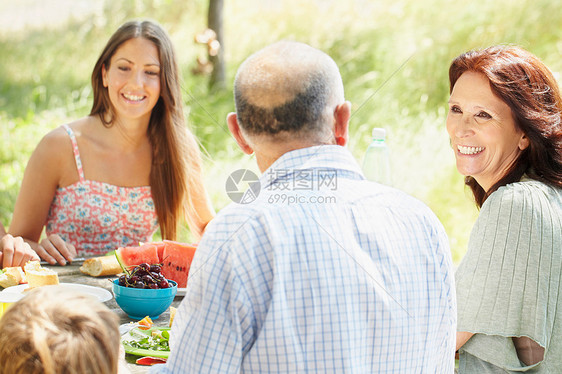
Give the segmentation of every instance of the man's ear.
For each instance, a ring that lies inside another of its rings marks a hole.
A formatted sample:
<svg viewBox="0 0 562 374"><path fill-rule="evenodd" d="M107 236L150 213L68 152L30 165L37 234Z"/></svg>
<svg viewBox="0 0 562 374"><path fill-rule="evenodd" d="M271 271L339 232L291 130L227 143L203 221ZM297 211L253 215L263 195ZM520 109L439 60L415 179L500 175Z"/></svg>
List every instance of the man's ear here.
<svg viewBox="0 0 562 374"><path fill-rule="evenodd" d="M236 113L232 112L227 115L227 124L230 131L239 146L244 153L248 154L252 154L254 151L245 138L242 132L238 122Z"/></svg>
<svg viewBox="0 0 562 374"><path fill-rule="evenodd" d="M348 131L349 127L349 122L351 115L351 104L348 100L343 103L338 105L334 111L334 133L337 145L344 146L347 144L349 135Z"/></svg>

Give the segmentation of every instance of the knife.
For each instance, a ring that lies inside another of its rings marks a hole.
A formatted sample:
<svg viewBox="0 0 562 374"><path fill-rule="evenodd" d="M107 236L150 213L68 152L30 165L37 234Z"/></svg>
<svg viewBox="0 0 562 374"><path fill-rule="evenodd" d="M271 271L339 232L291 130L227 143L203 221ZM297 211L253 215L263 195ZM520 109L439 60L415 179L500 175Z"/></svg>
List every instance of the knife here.
<svg viewBox="0 0 562 374"><path fill-rule="evenodd" d="M69 264L76 265L81 265L84 261L88 259L87 257L76 257L72 260L72 264L67 261L67 265L71 265ZM40 263L43 267L43 265L50 266L57 266L58 264L58 263L51 265L46 261L45 260L41 260Z"/></svg>

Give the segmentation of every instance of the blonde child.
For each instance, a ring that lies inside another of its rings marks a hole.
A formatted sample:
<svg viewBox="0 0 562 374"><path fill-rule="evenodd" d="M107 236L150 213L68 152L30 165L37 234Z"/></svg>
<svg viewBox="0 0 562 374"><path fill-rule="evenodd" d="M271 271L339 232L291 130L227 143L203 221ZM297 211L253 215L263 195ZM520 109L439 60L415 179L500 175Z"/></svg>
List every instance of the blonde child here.
<svg viewBox="0 0 562 374"><path fill-rule="evenodd" d="M89 296L74 292L59 286L45 286L34 290L10 308L0 320L0 374L79 374L118 373L120 343L118 317L104 305Z"/></svg>

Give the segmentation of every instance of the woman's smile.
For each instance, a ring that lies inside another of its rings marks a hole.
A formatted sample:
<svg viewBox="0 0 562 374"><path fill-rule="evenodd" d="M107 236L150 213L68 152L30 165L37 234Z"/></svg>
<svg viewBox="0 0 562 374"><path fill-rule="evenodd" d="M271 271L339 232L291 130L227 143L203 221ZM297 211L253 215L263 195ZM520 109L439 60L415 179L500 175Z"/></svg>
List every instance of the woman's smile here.
<svg viewBox="0 0 562 374"><path fill-rule="evenodd" d="M128 101L134 104L137 103L141 102L142 100L146 99L146 96L144 95L136 95L123 93L122 96Z"/></svg>
<svg viewBox="0 0 562 374"><path fill-rule="evenodd" d="M485 147L466 146L462 145L458 145L457 148L459 153L461 153L463 155L476 155L481 153L485 148Z"/></svg>

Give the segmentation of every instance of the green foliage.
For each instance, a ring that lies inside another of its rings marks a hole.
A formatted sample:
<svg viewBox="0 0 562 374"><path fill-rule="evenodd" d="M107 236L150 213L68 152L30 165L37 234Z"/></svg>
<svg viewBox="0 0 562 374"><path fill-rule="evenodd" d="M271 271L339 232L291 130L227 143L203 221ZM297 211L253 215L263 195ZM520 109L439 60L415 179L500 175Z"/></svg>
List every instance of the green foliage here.
<svg viewBox="0 0 562 374"><path fill-rule="evenodd" d="M363 157L372 127L387 127L392 160L394 185L426 202L437 214L449 234L455 262L461 258L477 211L456 170L444 126L448 93L448 67L452 58L465 51L495 44L518 44L536 54L557 74L562 70L562 28L554 26L562 24L562 8L549 0L475 0L464 4L450 0L351 0L346 2L331 0L225 1L224 18L228 87L231 87L237 67L251 53L272 42L282 39L298 40L327 51L339 65L344 81L347 99L353 103L349 147L359 161ZM253 158L242 155L229 135L225 120L226 114L234 109L231 91L208 92L208 76L192 74L198 56L206 56L206 47L194 43L194 35L206 28L207 0L181 2L170 0L132 0L121 2L106 2L101 12L48 29L43 28L0 34L0 122L0 221L8 224L27 159L42 136L62 123L87 114L91 104L90 74L99 52L113 31L123 22L132 18L150 18L158 21L168 30L175 45L182 73L186 116L206 153L205 163L206 183L216 210L230 202L224 191L224 182L228 174L239 168L255 168ZM181 235L190 236L186 229Z"/></svg>

